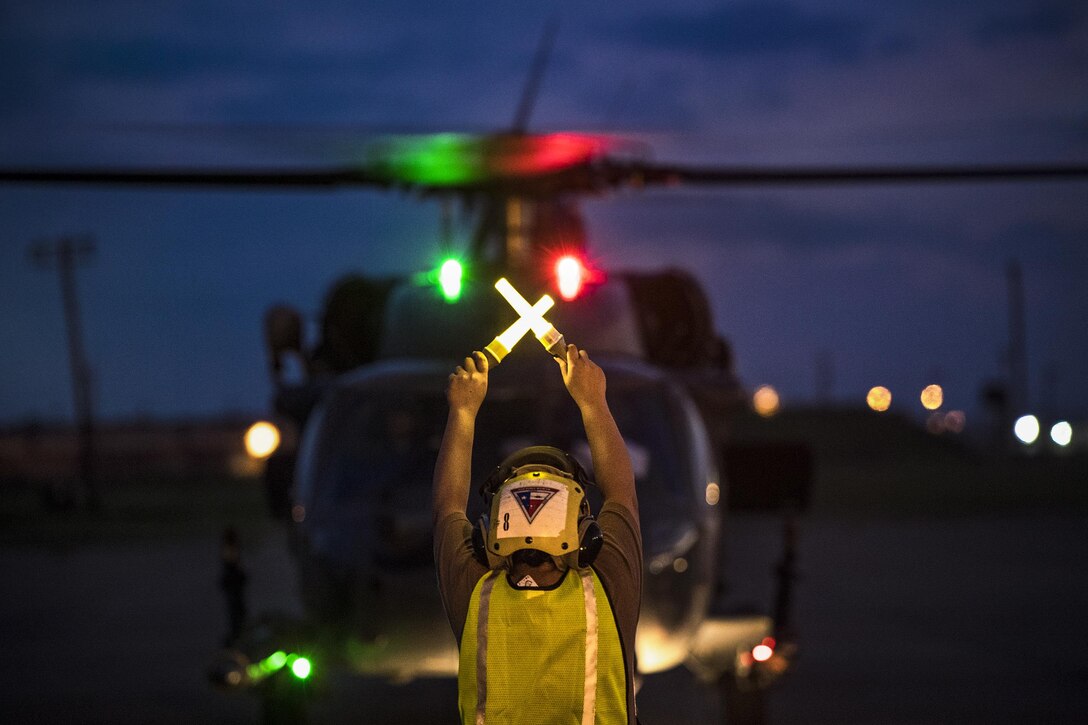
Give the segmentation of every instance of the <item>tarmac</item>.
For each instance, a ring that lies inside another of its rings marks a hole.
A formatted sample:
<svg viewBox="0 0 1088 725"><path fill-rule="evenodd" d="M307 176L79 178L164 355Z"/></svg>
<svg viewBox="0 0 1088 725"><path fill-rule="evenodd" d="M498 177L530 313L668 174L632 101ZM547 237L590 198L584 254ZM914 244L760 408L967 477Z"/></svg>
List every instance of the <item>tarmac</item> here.
<svg viewBox="0 0 1088 725"><path fill-rule="evenodd" d="M773 723L1080 723L1088 721L1088 587L1084 576L1088 553L1088 518L1083 514L1031 512L927 518L803 517L793 617L800 649L794 668L771 692L769 707ZM203 674L227 623L218 586L218 539L192 536L157 542L98 545L72 550L51 550L24 546L0 548L5 596L0 597L0 683L0 723L257 723L260 711L253 697L211 689ZM421 680L399 685L336 676L311 711L312 723L455 723L455 683L451 680ZM726 527L728 599L766 607L773 595L772 569L780 556L778 522L773 517L737 516ZM637 699L644 725L720 722L719 698L681 669L648 678ZM284 539L277 531L246 551L252 609L298 610L294 576Z"/></svg>

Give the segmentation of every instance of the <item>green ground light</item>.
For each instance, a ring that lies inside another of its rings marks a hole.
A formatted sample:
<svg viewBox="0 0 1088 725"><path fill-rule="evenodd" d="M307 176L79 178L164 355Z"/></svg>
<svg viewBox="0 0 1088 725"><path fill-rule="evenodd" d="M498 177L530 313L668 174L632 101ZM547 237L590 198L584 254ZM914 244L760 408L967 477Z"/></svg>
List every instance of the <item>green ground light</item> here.
<svg viewBox="0 0 1088 725"><path fill-rule="evenodd" d="M288 654L283 651L277 651L263 659L246 667L247 674L252 681L259 682L285 667L289 666L291 673L300 680L306 680L312 673L312 662L306 657L295 654Z"/></svg>
<svg viewBox="0 0 1088 725"><path fill-rule="evenodd" d="M299 656L291 663L291 670L295 677L299 679L307 679L310 675L312 671L311 661L305 657Z"/></svg>

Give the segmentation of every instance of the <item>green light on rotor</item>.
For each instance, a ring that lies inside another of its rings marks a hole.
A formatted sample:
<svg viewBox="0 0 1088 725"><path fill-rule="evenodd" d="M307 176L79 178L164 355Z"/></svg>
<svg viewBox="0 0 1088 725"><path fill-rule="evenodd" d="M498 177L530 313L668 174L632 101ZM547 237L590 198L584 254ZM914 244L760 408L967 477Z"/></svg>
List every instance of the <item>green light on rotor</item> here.
<svg viewBox="0 0 1088 725"><path fill-rule="evenodd" d="M386 168L391 177L401 181L442 186L466 183L481 179L485 174L485 157L484 142L471 135L449 133L420 137L393 137L373 147L372 162Z"/></svg>
<svg viewBox="0 0 1088 725"><path fill-rule="evenodd" d="M462 290L463 268L459 261L451 258L446 260L441 266L439 273L438 280L442 294L446 301L452 303L457 301L460 297Z"/></svg>

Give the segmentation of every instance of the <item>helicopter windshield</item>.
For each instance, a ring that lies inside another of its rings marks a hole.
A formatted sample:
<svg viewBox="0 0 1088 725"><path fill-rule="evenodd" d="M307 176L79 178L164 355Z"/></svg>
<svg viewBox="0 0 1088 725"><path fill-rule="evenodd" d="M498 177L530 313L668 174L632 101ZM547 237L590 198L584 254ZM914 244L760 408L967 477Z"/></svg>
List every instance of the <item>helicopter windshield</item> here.
<svg viewBox="0 0 1088 725"><path fill-rule="evenodd" d="M403 381L382 380L379 384L343 388L330 400L315 432L315 449L303 460L298 501L305 510L305 527L323 540L322 549L335 558L356 556L359 550L372 547L382 557L422 564L430 561L430 492L434 467L448 410L442 393L405 390ZM664 384L640 377L609 375L609 403L632 456L646 535L653 536L649 518L690 515L692 474L685 425L680 409ZM592 462L579 413L563 387L544 388L527 393L501 389L492 391L478 418L473 459L473 487L468 500L470 521L479 514L480 503L475 488L504 457L525 446L547 444L569 450L592 476ZM594 511L601 505L600 494L591 488L590 496Z"/></svg>

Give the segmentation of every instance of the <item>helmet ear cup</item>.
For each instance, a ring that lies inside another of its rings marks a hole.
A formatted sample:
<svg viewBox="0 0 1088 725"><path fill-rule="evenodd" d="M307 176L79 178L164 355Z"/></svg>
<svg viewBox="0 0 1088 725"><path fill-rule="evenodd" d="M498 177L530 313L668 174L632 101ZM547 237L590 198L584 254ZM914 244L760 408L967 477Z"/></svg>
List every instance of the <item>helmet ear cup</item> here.
<svg viewBox="0 0 1088 725"><path fill-rule="evenodd" d="M585 568L592 565L603 546L604 540L602 530L593 516L586 516L579 522L579 547L576 565L580 568Z"/></svg>
<svg viewBox="0 0 1088 725"><path fill-rule="evenodd" d="M489 526L489 515L484 512L478 519L473 528L471 540L474 558L483 566L490 568L490 564L487 553L487 534Z"/></svg>
<svg viewBox="0 0 1088 725"><path fill-rule="evenodd" d="M479 518L473 528L471 542L474 559L488 569L499 569L509 565L507 559L489 550L490 515L485 512Z"/></svg>

